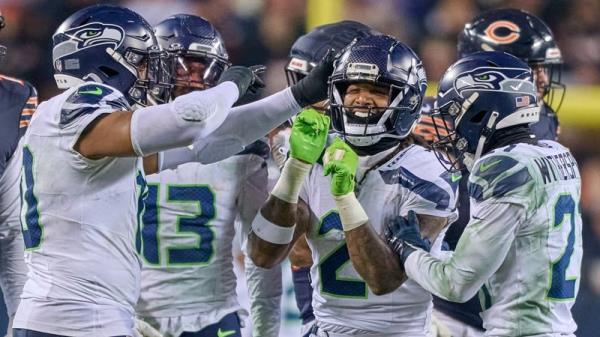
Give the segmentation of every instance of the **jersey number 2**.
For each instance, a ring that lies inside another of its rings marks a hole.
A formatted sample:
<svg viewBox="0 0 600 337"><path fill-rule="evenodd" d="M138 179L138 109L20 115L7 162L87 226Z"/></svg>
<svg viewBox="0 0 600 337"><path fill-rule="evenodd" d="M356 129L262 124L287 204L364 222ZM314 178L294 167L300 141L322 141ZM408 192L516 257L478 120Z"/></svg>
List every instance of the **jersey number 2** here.
<svg viewBox="0 0 600 337"><path fill-rule="evenodd" d="M196 203L199 211L194 214L181 214L176 217L175 229L178 234L182 233L196 235L196 244L183 246L166 246L167 266L205 264L210 262L214 252L213 242L214 234L208 223L215 218L215 199L213 191L206 185L166 185L167 191L167 197L166 202L175 204ZM159 200L161 184L148 184L148 195L145 202L145 209L142 219L142 255L150 265L161 265L161 250L159 229L161 225Z"/></svg>
<svg viewBox="0 0 600 337"><path fill-rule="evenodd" d="M321 260L318 267L321 281L321 292L337 297L348 298L367 298L368 294L366 283L360 279L353 279L341 277L337 274L344 266L350 262L349 253L345 242L333 250L330 254ZM337 212L331 212L324 217L321 222L319 233L324 234L328 231L335 228L342 229L341 220Z"/></svg>
<svg viewBox="0 0 600 337"><path fill-rule="evenodd" d="M552 262L551 267L551 282L547 296L549 299L562 301L574 299L575 295L575 290L576 278L567 279L566 273L574 250L575 240L576 204L573 198L570 194L561 194L555 204L553 229L561 230L563 224L565 215L569 215L570 220L569 225L569 232L566 247L561 257L557 260Z"/></svg>

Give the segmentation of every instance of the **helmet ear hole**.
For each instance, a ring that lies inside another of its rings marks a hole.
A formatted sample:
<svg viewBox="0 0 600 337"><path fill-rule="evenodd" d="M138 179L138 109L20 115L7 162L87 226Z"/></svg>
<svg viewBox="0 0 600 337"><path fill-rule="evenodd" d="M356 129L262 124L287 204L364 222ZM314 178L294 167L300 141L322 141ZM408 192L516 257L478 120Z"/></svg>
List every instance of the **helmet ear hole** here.
<svg viewBox="0 0 600 337"><path fill-rule="evenodd" d="M109 67L105 66L100 66L99 69L101 71L108 77L110 78L111 77L117 76L119 73L115 70Z"/></svg>

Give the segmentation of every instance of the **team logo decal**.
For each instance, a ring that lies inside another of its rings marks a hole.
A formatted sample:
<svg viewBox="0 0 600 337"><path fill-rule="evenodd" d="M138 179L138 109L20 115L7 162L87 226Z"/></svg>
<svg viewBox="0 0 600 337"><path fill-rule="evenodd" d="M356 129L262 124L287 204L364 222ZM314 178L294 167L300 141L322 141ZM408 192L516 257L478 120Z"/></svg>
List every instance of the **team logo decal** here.
<svg viewBox="0 0 600 337"><path fill-rule="evenodd" d="M486 36L489 41L498 44L509 44L517 40L520 36L520 28L514 23L510 21L504 20L500 20L492 23L486 28L484 32Z"/></svg>
<svg viewBox="0 0 600 337"><path fill-rule="evenodd" d="M480 67L467 72L462 73L456 77L453 88L461 97L465 97L465 92L472 91L496 91L510 93L521 93L531 95L535 95L535 86L531 79L530 73L527 69L515 68L504 68L500 72L498 68Z"/></svg>
<svg viewBox="0 0 600 337"><path fill-rule="evenodd" d="M73 28L64 32L64 34L69 37L69 39L55 46L54 49L55 59L74 53L80 50L97 46L102 45L116 49L120 46L123 41L125 35L123 29L119 26L110 24L106 24L97 22L93 22L80 27Z"/></svg>

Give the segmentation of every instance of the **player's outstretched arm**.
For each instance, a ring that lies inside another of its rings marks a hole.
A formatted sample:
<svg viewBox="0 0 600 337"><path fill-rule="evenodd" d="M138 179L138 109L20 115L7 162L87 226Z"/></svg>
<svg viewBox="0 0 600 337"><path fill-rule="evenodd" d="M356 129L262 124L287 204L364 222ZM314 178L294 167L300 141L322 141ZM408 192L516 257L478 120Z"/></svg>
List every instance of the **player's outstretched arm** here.
<svg viewBox="0 0 600 337"><path fill-rule="evenodd" d="M264 136L272 129L289 119L300 111L302 107L324 100L327 95L327 86L328 78L332 72L333 59L327 58L316 67L304 78L296 84L286 89L258 101L245 105L233 108L222 125L205 139L200 139L194 143L193 150L186 149L169 151L162 154L161 169L172 168L180 164L191 161L197 161L203 163L210 163L222 160L243 150L248 145Z"/></svg>
<svg viewBox="0 0 600 337"><path fill-rule="evenodd" d="M432 256L420 247L414 244L415 240L405 237L410 231L396 231L395 249L403 262L408 277L420 284L425 289L439 297L456 302L465 302L474 296L485 282L502 264L515 238L516 230L525 217L525 208L521 204L507 203L483 202L472 216L461 237L453 254L449 259L442 261ZM412 227L411 222L419 222L409 216L405 224Z"/></svg>
<svg viewBox="0 0 600 337"><path fill-rule="evenodd" d="M328 147L324 155L325 175L331 174L331 191L334 197L340 216L351 261L357 271L366 282L373 293L380 295L388 293L398 288L406 278L404 271L398 262L396 255L373 228L370 223L367 215L355 196L354 189L355 184L354 180L358 162L358 158L356 154L346 143L336 138L332 144Z"/></svg>
<svg viewBox="0 0 600 337"><path fill-rule="evenodd" d="M252 85L255 76L251 69L244 67L231 67L223 74L219 85L203 91L196 91L179 97L170 103L142 108L133 113L125 109L101 115L88 125L76 143L75 150L87 158L96 159L109 156L147 156L168 149L191 145L195 140L205 138L221 125L224 121L238 97L242 97ZM73 95L87 95L86 101L96 100L99 106L113 105L111 98L118 100L123 97L114 94L109 88L98 85L90 90L80 90ZM79 110L67 110L65 114L74 114Z"/></svg>
<svg viewBox="0 0 600 337"><path fill-rule="evenodd" d="M317 161L321 154L325 144L329 127L329 117L319 113L311 108L300 113L293 126L290 138L290 157L286 162L279 179L265 204L254 220L252 226L252 231L249 236L249 254L256 265L265 268L270 268L283 260L296 239L304 233L310 221L310 211L308 205L299 199L300 189L313 164Z"/></svg>

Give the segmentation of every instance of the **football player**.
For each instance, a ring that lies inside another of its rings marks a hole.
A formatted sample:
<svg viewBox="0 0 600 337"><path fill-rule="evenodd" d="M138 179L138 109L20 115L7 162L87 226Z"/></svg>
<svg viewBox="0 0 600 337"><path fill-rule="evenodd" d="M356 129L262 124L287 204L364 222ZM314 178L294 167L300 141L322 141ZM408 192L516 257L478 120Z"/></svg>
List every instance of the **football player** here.
<svg viewBox="0 0 600 337"><path fill-rule="evenodd" d="M307 75L330 51L339 53L354 40L368 36L382 34L359 22L347 20L319 26L296 40L291 48L288 62L285 69L288 86L292 86ZM312 289L310 277L310 268L313 262L310 249L304 236L297 240L289 254L292 272L296 302L302 322L302 336L308 331L314 320L314 315L312 305ZM275 136L271 137L272 149L272 155L281 169L287 159L289 144L289 132L291 124L287 124L286 128L281 128ZM328 101L323 101L311 106L311 108L323 113L328 113Z"/></svg>
<svg viewBox="0 0 600 337"><path fill-rule="evenodd" d="M20 206L19 177L21 166L21 140L37 107L37 93L35 88L28 82L0 74L0 132L1 138L0 147L0 282L8 317L12 321L18 305L21 292L26 280L27 271L23 257L24 246L19 219ZM6 47L0 44L0 60L6 56ZM5 27L5 19L0 12L0 30ZM12 331L9 324L8 334Z"/></svg>
<svg viewBox="0 0 600 337"><path fill-rule="evenodd" d="M561 79L563 61L561 52L550 29L541 19L530 13L519 9L496 9L482 13L466 24L458 39L458 57L461 58L475 52L482 51L501 51L509 53L519 58L532 68L537 91L537 99L542 108L540 112L540 120L532 125L531 130L539 139L557 140L560 131L559 124L556 114L561 106L566 88Z"/></svg>
<svg viewBox="0 0 600 337"><path fill-rule="evenodd" d="M543 21L530 13L515 9L495 9L483 13L467 23L458 38L458 56L463 57L474 52L489 50L495 50L507 52L526 62L534 71L534 77L537 88L537 99L542 108L538 122L532 123L531 131L539 139L557 140L559 130L559 125L556 112L560 106L565 87L560 80L562 58L551 31ZM465 303L455 303L434 297L434 306L437 317L447 325L456 335L474 337L483 335L482 319L479 315L482 309L477 296ZM463 178L460 183L458 205L459 217L448 229L444 237L450 251L455 249L459 238L470 219L468 189L467 191L468 171L462 170ZM434 127L430 124L429 131Z"/></svg>
<svg viewBox="0 0 600 337"><path fill-rule="evenodd" d="M325 62L297 85L249 105L231 110L234 101L260 84L251 68L231 67L221 75L219 84L212 88L183 95L169 103L133 110L132 104L143 106L146 102L147 92L161 82L164 58L150 25L135 12L118 6L97 5L85 8L68 17L54 34L53 63L58 86L66 91L41 104L24 137L21 218L29 272L14 323L15 336L121 336L133 334L134 306L139 293L140 267L136 248L141 248L141 236L137 224L143 208L143 196L147 191L140 158L168 149L194 144L195 153L206 161L218 160L237 152L297 112L301 106L322 100L326 93L326 77L332 65ZM179 152L175 157L163 156L150 160L149 168L165 167L184 157ZM230 137L233 129L238 132Z"/></svg>
<svg viewBox="0 0 600 337"><path fill-rule="evenodd" d="M275 187L253 223L253 231L250 235L250 254L258 266L273 266L283 259L297 238L305 234L314 259L311 271L314 313L317 322L310 333L317 335L342 336L370 335L385 336L428 336L430 323L431 295L413 282L403 282L404 273L395 256L380 235L387 219L412 210L416 210L427 227L424 233L439 248L442 240L436 240L440 231L454 216L455 186L433 153L414 143L409 134L418 116L426 85L425 74L419 59L412 50L392 37L380 35L365 37L350 45L336 61L335 69L330 79L330 106L333 129L345 139L336 138L322 156L330 123L328 117L310 110L302 112L294 121L290 143L290 156Z"/></svg>
<svg viewBox="0 0 600 337"><path fill-rule="evenodd" d="M232 245L234 238L234 220L238 216L248 229L252 220L267 195L267 173L265 160L269 153L268 144L258 140L239 154L213 164L188 163L171 170L165 170L147 177L149 192L146 199L141 232L143 265L141 277L141 294L137 307L138 316L155 327L165 336L225 336L240 337L240 320L247 315L238 302L236 294L236 279L233 269ZM172 70L172 87L168 96L172 100L194 90L203 90L214 87L229 64L228 57L223 40L217 30L206 20L198 16L180 14L167 18L153 28L159 44L169 54L168 63Z"/></svg>
<svg viewBox="0 0 600 337"><path fill-rule="evenodd" d="M408 277L436 295L450 301L465 302L479 291L484 309L482 316L486 336L574 336L576 325L570 312L578 290L582 251L581 240L581 217L578 210L580 199L580 178L576 162L568 149L551 140L537 140L528 126L539 119L538 95L531 70L527 64L512 55L501 52L479 52L461 59L449 68L441 80L436 102L438 118L433 120L435 127L448 135L439 138L435 145L450 149L452 154L440 159L454 170L463 165L471 172L468 185L472 215L451 256L441 261L427 252L429 245L419 234L419 221L412 212L405 218L399 217L392 222L386 234L390 245L398 254Z"/></svg>

